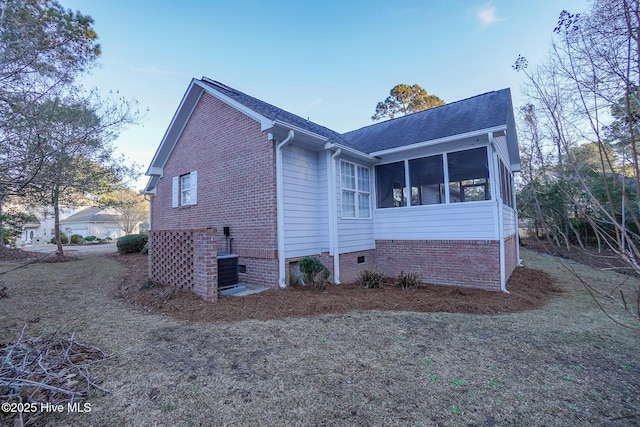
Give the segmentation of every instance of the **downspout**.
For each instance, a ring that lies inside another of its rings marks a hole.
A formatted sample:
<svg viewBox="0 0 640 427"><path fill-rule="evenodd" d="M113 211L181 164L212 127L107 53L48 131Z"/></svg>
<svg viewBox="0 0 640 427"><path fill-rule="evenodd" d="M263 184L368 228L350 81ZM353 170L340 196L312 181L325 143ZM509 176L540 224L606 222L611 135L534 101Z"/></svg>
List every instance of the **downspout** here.
<svg viewBox="0 0 640 427"><path fill-rule="evenodd" d="M520 250L519 227L519 220L517 208L516 196L515 185L513 184L514 180L512 176L512 185L511 187L513 204L512 208L514 212L515 230L516 230L515 234L516 254L517 266L522 266L522 260L520 257Z"/></svg>
<svg viewBox="0 0 640 427"><path fill-rule="evenodd" d="M282 148L290 142L294 137L294 130L289 130L288 136L281 142L276 145L276 186L277 208L277 246L278 258L279 280L279 288L286 288L285 277L285 247L284 224L284 204L283 183L282 160Z"/></svg>
<svg viewBox="0 0 640 427"><path fill-rule="evenodd" d="M330 230L332 238L330 252L333 256L334 278L334 284L339 285L340 283L339 241L338 229L337 196L336 189L337 185L336 176L337 172L336 165L336 158L340 155L342 150L339 148L331 155L330 164L329 195L330 217ZM325 149L330 149L334 147L334 144L325 144Z"/></svg>
<svg viewBox="0 0 640 427"><path fill-rule="evenodd" d="M500 281L500 288L502 292L509 293L506 288L506 277L505 254L504 231L504 214L502 206L502 200L500 194L499 179L500 175L498 172L498 156L493 137L493 132L490 132L488 135L492 151L492 168L494 183L494 193L496 202L498 222L499 255Z"/></svg>

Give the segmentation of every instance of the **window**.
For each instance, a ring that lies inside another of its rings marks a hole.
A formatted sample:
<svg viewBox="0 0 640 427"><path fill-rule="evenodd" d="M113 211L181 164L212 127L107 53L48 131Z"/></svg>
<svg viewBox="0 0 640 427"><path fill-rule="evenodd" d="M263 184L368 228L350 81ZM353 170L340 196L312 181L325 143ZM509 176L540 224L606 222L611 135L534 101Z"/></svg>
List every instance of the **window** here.
<svg viewBox="0 0 640 427"><path fill-rule="evenodd" d="M193 205L197 204L197 170L184 175L173 177L172 186L172 207L185 206Z"/></svg>
<svg viewBox="0 0 640 427"><path fill-rule="evenodd" d="M345 161L341 161L340 166L341 198L342 214L342 218L370 218L370 172L369 168L358 165Z"/></svg>
<svg viewBox="0 0 640 427"><path fill-rule="evenodd" d="M411 206L418 205L439 204L445 202L443 159L442 155L433 156L415 159L409 161L409 169L411 192Z"/></svg>
<svg viewBox="0 0 640 427"><path fill-rule="evenodd" d="M188 175L184 175L180 177L180 183L181 205L191 205L191 176L189 173Z"/></svg>
<svg viewBox="0 0 640 427"><path fill-rule="evenodd" d="M447 161L449 180L450 203L487 200L491 199L489 183L489 172L486 146L476 149L447 153Z"/></svg>
<svg viewBox="0 0 640 427"><path fill-rule="evenodd" d="M398 162L377 166L376 167L377 206L377 208L399 207L407 205L406 196L406 188L405 169L404 162Z"/></svg>

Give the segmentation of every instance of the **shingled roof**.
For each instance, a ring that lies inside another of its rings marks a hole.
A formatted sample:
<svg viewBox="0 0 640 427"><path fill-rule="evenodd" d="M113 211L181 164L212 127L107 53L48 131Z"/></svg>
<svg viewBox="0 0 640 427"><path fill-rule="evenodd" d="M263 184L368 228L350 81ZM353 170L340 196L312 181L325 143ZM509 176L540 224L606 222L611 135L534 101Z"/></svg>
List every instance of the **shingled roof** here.
<svg viewBox="0 0 640 427"><path fill-rule="evenodd" d="M269 119L283 122L308 131L320 136L327 138L332 142L351 147L351 144L339 133L289 112L278 107L246 94L236 89L227 86L217 81L204 77L201 82L217 91Z"/></svg>
<svg viewBox="0 0 640 427"><path fill-rule="evenodd" d="M490 92L420 112L378 123L341 135L350 142L354 148L369 154L380 151L423 142L474 132L506 125L508 127L513 127L513 110L509 88Z"/></svg>
<svg viewBox="0 0 640 427"><path fill-rule="evenodd" d="M104 208L96 207L89 207L82 210L60 221L62 223L80 223L84 222L95 223L101 222L100 223L116 222L121 219L121 215L113 214L105 214L100 212L104 211Z"/></svg>

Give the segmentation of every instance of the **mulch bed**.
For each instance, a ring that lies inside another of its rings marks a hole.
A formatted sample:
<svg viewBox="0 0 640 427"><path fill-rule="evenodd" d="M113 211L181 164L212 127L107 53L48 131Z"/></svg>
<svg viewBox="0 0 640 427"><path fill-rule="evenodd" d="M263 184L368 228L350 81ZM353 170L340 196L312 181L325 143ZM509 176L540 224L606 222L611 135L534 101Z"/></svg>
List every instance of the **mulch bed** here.
<svg viewBox="0 0 640 427"><path fill-rule="evenodd" d="M387 285L379 289L364 289L356 284L327 285L323 291L309 286L291 286L284 289L272 289L253 295L241 297L226 296L219 299L218 303L207 303L189 291L183 289L162 287L141 290L147 281L147 255L132 254L113 257L130 271L118 288L118 296L145 311L169 315L176 318L191 321L234 321L248 319L268 320L364 310L464 313L489 315L519 312L538 308L562 292L545 272L524 267L517 267L506 286L510 294L473 289L447 286L424 285L414 290L402 290L399 286Z"/></svg>

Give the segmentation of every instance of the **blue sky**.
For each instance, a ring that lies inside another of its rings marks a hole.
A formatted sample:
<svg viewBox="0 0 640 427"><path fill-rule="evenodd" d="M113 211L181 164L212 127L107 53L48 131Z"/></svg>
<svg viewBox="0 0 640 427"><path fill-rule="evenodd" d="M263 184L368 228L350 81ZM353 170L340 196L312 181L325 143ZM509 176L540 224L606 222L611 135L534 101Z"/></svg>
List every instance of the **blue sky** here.
<svg viewBox="0 0 640 427"><path fill-rule="evenodd" d="M417 84L448 102L507 87L511 87L516 109L524 102L519 91L524 77L510 68L519 54L527 57L531 66L542 60L548 50L553 28L562 9L580 13L589 7L587 0L509 0L481 1L464 0L350 1L270 1L248 0L221 1L117 0L59 0L63 6L93 16L103 52L98 67L81 81L85 86L105 91L116 90L128 98L135 98L147 112L143 124L125 130L115 142L117 150L147 168L191 79L205 75L265 101L340 132L344 132L369 125L377 102L383 100L397 83ZM144 177L134 186L142 188L146 181Z"/></svg>

